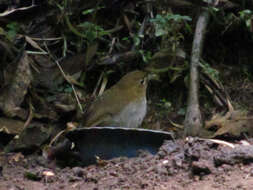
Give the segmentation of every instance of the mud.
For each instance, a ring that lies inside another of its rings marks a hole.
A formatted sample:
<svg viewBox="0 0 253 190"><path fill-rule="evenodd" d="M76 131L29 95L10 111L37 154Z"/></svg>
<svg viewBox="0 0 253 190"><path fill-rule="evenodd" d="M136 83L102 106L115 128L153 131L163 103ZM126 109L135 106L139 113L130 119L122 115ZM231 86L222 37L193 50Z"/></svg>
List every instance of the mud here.
<svg viewBox="0 0 253 190"><path fill-rule="evenodd" d="M171 141L166 141L157 154L153 155L147 152L139 150L138 157L132 158L121 157L110 160L98 160L97 164L84 167L75 166L71 168L67 167L61 168L55 164L44 159L42 155L36 154L24 157L21 153L1 154L0 159L0 190L18 190L22 189L29 190L44 190L48 189L52 190L65 189L106 190L113 189L133 189L138 190L142 189L153 190L162 190L164 189L181 190L185 189L194 190L198 189L207 190L217 189L230 190L242 189L247 190L253 189L253 161L251 153L253 149L251 145L243 145L237 142L234 148L207 140L194 138L190 138L186 141L181 140Z"/></svg>

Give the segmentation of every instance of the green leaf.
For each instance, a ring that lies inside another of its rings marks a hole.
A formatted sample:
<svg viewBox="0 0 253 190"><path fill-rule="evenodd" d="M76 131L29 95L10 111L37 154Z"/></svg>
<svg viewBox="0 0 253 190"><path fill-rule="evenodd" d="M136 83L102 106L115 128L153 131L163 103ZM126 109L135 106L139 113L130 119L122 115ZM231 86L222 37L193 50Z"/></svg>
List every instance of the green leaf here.
<svg viewBox="0 0 253 190"><path fill-rule="evenodd" d="M0 28L0 35L5 35L6 34L5 30L1 27Z"/></svg>
<svg viewBox="0 0 253 190"><path fill-rule="evenodd" d="M104 6L100 7L97 7L93 9L89 9L82 11L83 16L84 15L87 15L99 10L105 7L102 7Z"/></svg>
<svg viewBox="0 0 253 190"><path fill-rule="evenodd" d="M139 46L140 44L140 38L138 36L134 36L133 38L134 44L135 46Z"/></svg>
<svg viewBox="0 0 253 190"><path fill-rule="evenodd" d="M186 109L184 108L180 108L177 113L179 115L180 115L184 116L186 113Z"/></svg>
<svg viewBox="0 0 253 190"><path fill-rule="evenodd" d="M14 22L12 22L6 25L6 26L9 30L13 30L18 31L19 30L19 26L18 23Z"/></svg>
<svg viewBox="0 0 253 190"><path fill-rule="evenodd" d="M17 31L11 30L10 29L7 33L7 38L11 41L13 41L15 38L17 33L15 32Z"/></svg>
<svg viewBox="0 0 253 190"><path fill-rule="evenodd" d="M251 26L251 19L247 19L249 20L246 20L246 25L249 29Z"/></svg>
<svg viewBox="0 0 253 190"><path fill-rule="evenodd" d="M125 41L129 41L129 37L123 37L122 40Z"/></svg>
<svg viewBox="0 0 253 190"><path fill-rule="evenodd" d="M69 86L65 88L64 91L64 92L69 93L70 93L74 90Z"/></svg>
<svg viewBox="0 0 253 190"><path fill-rule="evenodd" d="M6 34L8 39L11 41L13 41L15 39L16 35L20 28L18 23L14 22L12 22L6 25L7 30L7 34Z"/></svg>
<svg viewBox="0 0 253 190"><path fill-rule="evenodd" d="M82 11L83 16L84 15L86 15L91 13L95 11L95 9L88 9L84 11Z"/></svg>

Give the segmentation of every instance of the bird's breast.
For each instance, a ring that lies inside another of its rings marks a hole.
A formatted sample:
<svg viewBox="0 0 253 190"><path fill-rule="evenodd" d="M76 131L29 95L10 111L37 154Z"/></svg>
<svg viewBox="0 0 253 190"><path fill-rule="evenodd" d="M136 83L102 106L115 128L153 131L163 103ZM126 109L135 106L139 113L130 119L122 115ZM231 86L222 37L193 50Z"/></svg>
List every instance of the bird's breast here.
<svg viewBox="0 0 253 190"><path fill-rule="evenodd" d="M146 114L147 110L147 104L146 97L140 99L130 103L123 108L121 112L114 116L113 119L115 123L119 123L122 126L130 128L136 128L140 126Z"/></svg>

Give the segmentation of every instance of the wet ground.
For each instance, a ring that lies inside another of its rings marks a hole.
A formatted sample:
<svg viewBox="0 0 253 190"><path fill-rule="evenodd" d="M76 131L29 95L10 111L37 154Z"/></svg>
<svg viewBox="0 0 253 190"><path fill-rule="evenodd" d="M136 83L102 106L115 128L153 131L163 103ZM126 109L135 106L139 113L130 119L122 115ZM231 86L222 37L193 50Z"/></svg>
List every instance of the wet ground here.
<svg viewBox="0 0 253 190"><path fill-rule="evenodd" d="M251 146L253 140L241 141L231 144L226 144L222 142L216 142L202 139L190 138L186 140L167 141L160 149L156 155L152 155L148 152L140 151L138 157L134 158L116 158L109 161L98 160L98 164L85 167L71 167L60 168L53 163L50 163L40 155L36 155L24 156L20 153L15 153L0 156L0 190L47 190L69 189L101 190L132 189L137 190L142 189L153 190L164 190L162 189L181 190L186 189L191 190L195 190L199 189L204 190L220 189L225 190L248 190L253 189L253 146Z"/></svg>

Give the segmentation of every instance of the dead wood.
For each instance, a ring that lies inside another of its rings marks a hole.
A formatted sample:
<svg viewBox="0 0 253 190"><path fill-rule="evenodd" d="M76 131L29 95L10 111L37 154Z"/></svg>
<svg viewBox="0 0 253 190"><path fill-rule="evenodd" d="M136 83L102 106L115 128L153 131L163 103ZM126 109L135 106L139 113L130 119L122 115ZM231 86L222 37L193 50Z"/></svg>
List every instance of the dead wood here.
<svg viewBox="0 0 253 190"><path fill-rule="evenodd" d="M98 65L108 65L115 64L122 61L124 62L131 61L134 59L135 59L141 55L136 51L128 51L128 52L116 54L109 56L104 57L99 61Z"/></svg>
<svg viewBox="0 0 253 190"><path fill-rule="evenodd" d="M4 113L6 116L11 117L18 116L23 119L26 119L28 113L20 107L20 106L24 99L27 92L28 88L31 84L32 76L29 63L29 59L25 51L24 51L21 57L17 63L15 71L12 75L11 81L9 81L9 84L3 90L0 99L0 108Z"/></svg>

